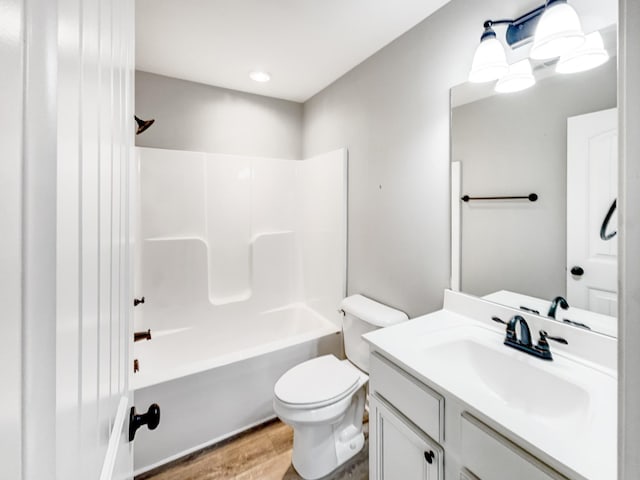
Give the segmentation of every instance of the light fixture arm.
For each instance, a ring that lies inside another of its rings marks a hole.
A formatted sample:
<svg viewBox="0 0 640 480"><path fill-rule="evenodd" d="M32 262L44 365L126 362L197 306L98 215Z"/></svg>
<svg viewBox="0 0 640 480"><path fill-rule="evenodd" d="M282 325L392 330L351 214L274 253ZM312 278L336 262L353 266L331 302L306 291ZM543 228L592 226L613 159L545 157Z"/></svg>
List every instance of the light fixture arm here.
<svg viewBox="0 0 640 480"><path fill-rule="evenodd" d="M526 13L515 19L510 19L486 20L484 23L485 32L492 31L492 27L496 25L508 25L505 37L508 45L513 49L532 42L536 27L541 16L547 6L553 3L567 0L549 0L542 5Z"/></svg>

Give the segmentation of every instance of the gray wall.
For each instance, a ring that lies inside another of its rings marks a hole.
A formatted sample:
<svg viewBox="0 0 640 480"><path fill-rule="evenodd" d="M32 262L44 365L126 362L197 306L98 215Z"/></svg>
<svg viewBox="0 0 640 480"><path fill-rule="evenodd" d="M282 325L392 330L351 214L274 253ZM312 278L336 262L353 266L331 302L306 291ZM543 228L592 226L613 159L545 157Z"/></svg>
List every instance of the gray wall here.
<svg viewBox="0 0 640 480"><path fill-rule="evenodd" d="M449 128L449 88L465 81L486 18L506 15L504 1L454 0L305 103L304 114L304 157L343 146L349 148L349 293L361 293L402 309L412 316L436 310L442 306L443 290L449 286L450 275Z"/></svg>
<svg viewBox="0 0 640 480"><path fill-rule="evenodd" d="M503 289L548 299L566 294L566 187L567 117L616 107L616 58L602 67L576 75L555 75L544 79L531 89L512 95L497 95L454 108L452 115L452 159L462 163L462 193L473 195L521 195L536 192L540 197L537 202L471 202L462 204L462 225L461 290L480 296ZM453 92L455 100L458 89Z"/></svg>
<svg viewBox="0 0 640 480"><path fill-rule="evenodd" d="M302 158L302 104L181 80L140 71L136 71L136 86L135 105L136 115L144 119L155 118L156 122L150 129L136 137L136 146L244 155L296 159Z"/></svg>

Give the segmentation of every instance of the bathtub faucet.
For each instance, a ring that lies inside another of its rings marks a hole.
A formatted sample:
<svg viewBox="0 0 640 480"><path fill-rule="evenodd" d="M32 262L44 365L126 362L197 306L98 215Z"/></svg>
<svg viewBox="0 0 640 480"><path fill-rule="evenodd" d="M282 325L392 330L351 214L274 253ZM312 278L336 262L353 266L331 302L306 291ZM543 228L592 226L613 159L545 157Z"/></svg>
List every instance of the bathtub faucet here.
<svg viewBox="0 0 640 480"><path fill-rule="evenodd" d="M151 335L151 330L149 329L145 332L135 332L134 335L134 342L137 342L143 340L151 340L152 336Z"/></svg>

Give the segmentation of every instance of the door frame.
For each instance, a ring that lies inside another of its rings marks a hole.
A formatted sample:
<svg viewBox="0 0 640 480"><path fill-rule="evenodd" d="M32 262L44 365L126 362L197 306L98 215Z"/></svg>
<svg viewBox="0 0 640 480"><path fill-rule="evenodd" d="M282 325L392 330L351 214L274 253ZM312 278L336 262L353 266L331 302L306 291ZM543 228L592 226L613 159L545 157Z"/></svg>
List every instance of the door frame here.
<svg viewBox="0 0 640 480"><path fill-rule="evenodd" d="M22 479L49 478L56 468L56 279L57 125L57 83L58 19L57 2L49 0L32 0L24 2L23 99L23 144L21 185L22 189L22 392Z"/></svg>
<svg viewBox="0 0 640 480"><path fill-rule="evenodd" d="M619 285L618 392L618 479L623 480L634 480L640 478L640 456L637 451L640 446L640 373L640 349L637 344L640 339L640 137L640 91L640 51L637 47L640 43L640 3L636 0L619 0L619 64L618 87L619 125L619 231L618 239L619 263L618 281Z"/></svg>

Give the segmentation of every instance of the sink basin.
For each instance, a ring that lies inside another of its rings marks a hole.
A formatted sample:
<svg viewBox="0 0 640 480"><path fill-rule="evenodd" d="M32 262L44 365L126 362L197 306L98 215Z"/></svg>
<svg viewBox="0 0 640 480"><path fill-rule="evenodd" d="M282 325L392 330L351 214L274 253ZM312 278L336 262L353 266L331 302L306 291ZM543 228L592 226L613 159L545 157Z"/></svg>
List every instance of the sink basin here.
<svg viewBox="0 0 640 480"><path fill-rule="evenodd" d="M446 366L445 370L447 374L462 379L475 389L481 388L487 391L495 401L507 408L519 410L528 415L533 415L554 421L579 421L588 412L589 402L589 395L586 390L572 382L570 378L553 373L553 369L563 371L558 366L511 349L503 345L497 335L490 335L490 342L477 340L473 338L457 338L425 349L424 353L430 359L437 359L437 364Z"/></svg>

